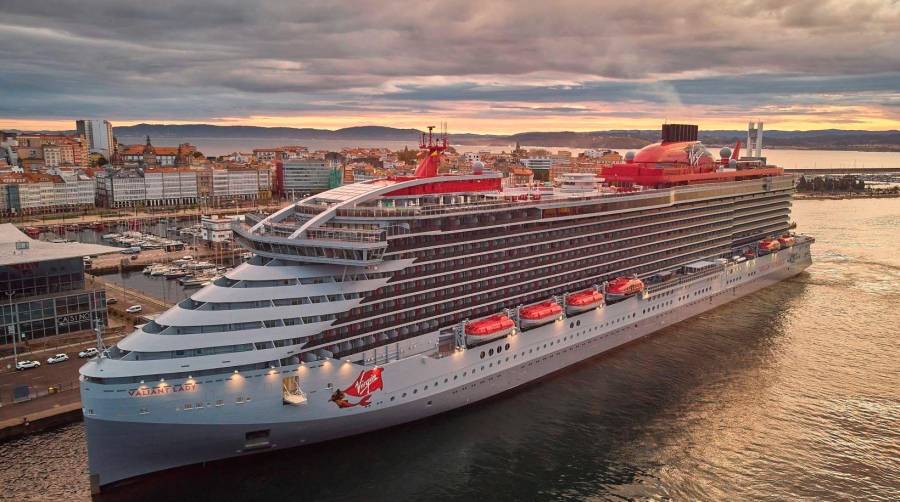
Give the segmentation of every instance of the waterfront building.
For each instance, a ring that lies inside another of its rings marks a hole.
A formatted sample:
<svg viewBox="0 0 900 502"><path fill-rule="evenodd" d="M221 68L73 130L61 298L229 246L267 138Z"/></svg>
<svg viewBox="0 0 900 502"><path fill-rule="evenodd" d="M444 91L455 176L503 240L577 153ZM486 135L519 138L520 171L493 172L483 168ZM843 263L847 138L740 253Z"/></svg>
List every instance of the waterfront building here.
<svg viewBox="0 0 900 502"><path fill-rule="evenodd" d="M0 214L9 215L36 214L70 210L87 209L93 206L95 201L95 181L84 173L79 171L63 171L55 170L53 174L32 172L18 173L11 173L0 176Z"/></svg>
<svg viewBox="0 0 900 502"><path fill-rule="evenodd" d="M611 165L622 161L622 156L618 153L612 150L587 149L583 151L582 156L593 161L598 163Z"/></svg>
<svg viewBox="0 0 900 502"><path fill-rule="evenodd" d="M0 312L0 344L13 343L13 336L20 343L42 338L105 326L107 321L105 290L96 288L85 280L83 256L116 253L119 248L90 244L74 243L56 244L32 239L10 224L1 224L0 229L0 290L5 294L0 296Z"/></svg>
<svg viewBox="0 0 900 502"><path fill-rule="evenodd" d="M198 199L197 172L187 168L165 167L148 167L143 170L144 178L146 199L145 206L176 206L196 204Z"/></svg>
<svg viewBox="0 0 900 502"><path fill-rule="evenodd" d="M233 236L232 223L236 217L222 217L218 215L201 216L201 240L213 245L220 244L231 241Z"/></svg>
<svg viewBox="0 0 900 502"><path fill-rule="evenodd" d="M340 171L329 167L323 158L307 158L303 159L286 160L282 162L281 177L281 186L284 194L292 194L297 195L321 192L335 185L335 177L334 172L338 173L338 186L340 182Z"/></svg>
<svg viewBox="0 0 900 502"><path fill-rule="evenodd" d="M77 134L85 138L90 153L98 153L108 160L111 158L114 148L112 124L109 121L101 119L84 119L76 121Z"/></svg>
<svg viewBox="0 0 900 502"><path fill-rule="evenodd" d="M211 173L209 177L210 185L209 195L211 204L216 205L229 201L265 199L271 198L271 170L264 167L236 166L228 166L209 169Z"/></svg>
<svg viewBox="0 0 900 502"><path fill-rule="evenodd" d="M96 202L99 207L112 208L130 207L143 204L146 199L146 191L142 172L136 169L109 169L98 172L95 177L96 187Z"/></svg>

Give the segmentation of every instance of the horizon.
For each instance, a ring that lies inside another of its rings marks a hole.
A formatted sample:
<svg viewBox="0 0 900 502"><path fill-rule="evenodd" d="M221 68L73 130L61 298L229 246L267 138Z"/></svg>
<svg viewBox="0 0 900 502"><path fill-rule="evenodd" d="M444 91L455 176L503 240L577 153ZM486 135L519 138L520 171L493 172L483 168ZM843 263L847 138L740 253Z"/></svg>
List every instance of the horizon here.
<svg viewBox="0 0 900 502"><path fill-rule="evenodd" d="M0 34L5 51L0 56L0 129L70 130L75 119L100 117L118 126L152 123L338 129L366 124L421 129L430 124L449 122L454 130L477 134L511 134L524 131L591 131L657 128L661 122L694 123L706 130L741 130L749 120L763 120L768 129L802 131L830 129L877 131L900 130L900 4L865 0L849 5L839 1L740 2L726 7L711 0L693 0L687 5L654 0L639 0L626 5L574 0L553 5L470 1L419 5L415 10L393 1L365 4L312 1L301 10L285 0L269 0L252 4L170 0L129 6L107 0L61 1L56 5L6 4ZM440 45L431 44L434 25L439 25Z"/></svg>

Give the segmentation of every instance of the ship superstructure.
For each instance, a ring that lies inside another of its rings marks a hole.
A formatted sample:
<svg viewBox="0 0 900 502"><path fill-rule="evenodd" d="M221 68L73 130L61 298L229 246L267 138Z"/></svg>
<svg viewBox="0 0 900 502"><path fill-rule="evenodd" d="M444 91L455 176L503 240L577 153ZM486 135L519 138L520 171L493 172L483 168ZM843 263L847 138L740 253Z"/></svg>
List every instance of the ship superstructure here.
<svg viewBox="0 0 900 502"><path fill-rule="evenodd" d="M557 189L529 187L503 188L501 174L488 171L462 175L438 174L446 137L423 136L420 162L415 175L360 182L307 197L269 216L249 216L233 225L237 241L254 253L253 258L139 329L82 368L82 391L92 479L98 485L165 468L356 434L428 416L494 395L796 274L808 266L810 237L788 235L793 178L775 167L737 162L736 153L724 148L717 161L696 139L696 126L667 125L661 141L594 176L568 176ZM759 242L780 238L791 244L774 251L760 249Z"/></svg>

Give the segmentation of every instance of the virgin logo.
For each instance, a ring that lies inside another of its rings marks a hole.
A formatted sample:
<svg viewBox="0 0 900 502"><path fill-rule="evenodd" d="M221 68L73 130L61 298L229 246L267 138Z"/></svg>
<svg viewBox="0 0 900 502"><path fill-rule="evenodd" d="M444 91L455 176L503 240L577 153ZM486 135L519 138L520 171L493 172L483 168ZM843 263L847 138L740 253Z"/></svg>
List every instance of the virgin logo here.
<svg viewBox="0 0 900 502"><path fill-rule="evenodd" d="M343 390L337 390L331 397L330 401L335 402L336 405L342 408L347 408L355 406L368 406L370 403L370 395L376 391L383 389L383 382L381 376L383 369L377 367L372 369L361 372L356 379L350 386ZM359 398L359 401L352 403L347 397L352 397Z"/></svg>

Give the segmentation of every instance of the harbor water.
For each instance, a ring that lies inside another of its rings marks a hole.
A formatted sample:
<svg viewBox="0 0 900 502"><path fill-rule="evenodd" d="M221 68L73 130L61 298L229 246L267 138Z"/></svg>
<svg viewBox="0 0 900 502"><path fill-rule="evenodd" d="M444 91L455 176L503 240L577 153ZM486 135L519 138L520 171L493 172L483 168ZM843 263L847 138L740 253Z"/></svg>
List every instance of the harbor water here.
<svg viewBox="0 0 900 502"><path fill-rule="evenodd" d="M367 500L763 500L900 500L900 285L900 199L801 201L793 203L797 231L814 235L813 266L799 276L662 331L653 336L582 363L522 389L433 419L333 442L154 474L106 491L97 500ZM84 429L80 423L0 445L0 497L12 500L79 500L89 498Z"/></svg>

